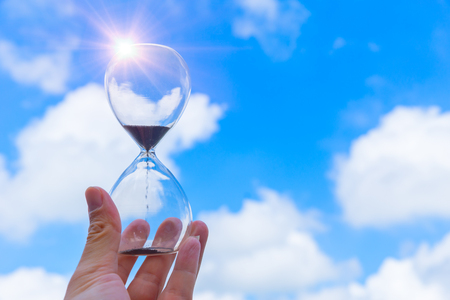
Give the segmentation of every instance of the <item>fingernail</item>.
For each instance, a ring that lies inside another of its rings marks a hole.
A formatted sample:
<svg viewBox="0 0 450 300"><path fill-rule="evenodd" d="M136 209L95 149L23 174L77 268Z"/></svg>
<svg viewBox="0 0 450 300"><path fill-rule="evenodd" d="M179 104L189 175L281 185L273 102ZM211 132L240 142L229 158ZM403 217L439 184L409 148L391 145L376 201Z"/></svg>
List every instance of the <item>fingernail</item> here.
<svg viewBox="0 0 450 300"><path fill-rule="evenodd" d="M96 209L102 206L103 202L103 201L100 189L95 188L96 192L91 194L91 198L90 196L87 202L88 202L88 211L91 212Z"/></svg>
<svg viewBox="0 0 450 300"><path fill-rule="evenodd" d="M198 240L200 240L200 235L196 235L198 236L191 236L194 238Z"/></svg>

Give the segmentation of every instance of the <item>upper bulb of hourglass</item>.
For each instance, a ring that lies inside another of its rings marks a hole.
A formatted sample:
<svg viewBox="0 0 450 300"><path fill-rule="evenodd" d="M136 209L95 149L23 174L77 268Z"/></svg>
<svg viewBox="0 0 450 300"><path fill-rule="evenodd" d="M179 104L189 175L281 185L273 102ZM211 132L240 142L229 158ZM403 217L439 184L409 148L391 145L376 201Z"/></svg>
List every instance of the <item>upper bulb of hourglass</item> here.
<svg viewBox="0 0 450 300"><path fill-rule="evenodd" d="M135 44L125 53L118 53L108 65L105 77L105 86L109 102L114 113L119 121L139 145L143 149L148 151L154 147L165 134L178 120L186 106L190 93L190 78L187 66L182 57L174 50L165 46L153 44Z"/></svg>
<svg viewBox="0 0 450 300"><path fill-rule="evenodd" d="M158 159L153 149L180 117L186 106L190 93L190 78L186 63L176 51L168 47L154 44L137 44L132 46L127 54L119 53L112 59L107 68L105 76L105 87L109 103L117 119L141 148L141 153L122 174L112 188L110 194L118 209L122 223L122 240L119 250L121 254L136 255L149 255L164 254L176 252L183 241L189 235L192 216L190 205L181 186L173 175Z"/></svg>

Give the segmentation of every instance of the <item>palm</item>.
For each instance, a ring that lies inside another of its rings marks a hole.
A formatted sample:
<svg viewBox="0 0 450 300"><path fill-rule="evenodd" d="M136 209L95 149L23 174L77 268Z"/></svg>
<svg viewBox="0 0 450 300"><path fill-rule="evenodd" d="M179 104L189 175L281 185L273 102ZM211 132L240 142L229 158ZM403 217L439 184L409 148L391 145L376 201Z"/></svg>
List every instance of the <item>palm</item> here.
<svg viewBox="0 0 450 300"><path fill-rule="evenodd" d="M120 278L117 274L109 274L97 278L97 280L90 286L72 299L74 300L95 299L127 300L131 299L123 283Z"/></svg>

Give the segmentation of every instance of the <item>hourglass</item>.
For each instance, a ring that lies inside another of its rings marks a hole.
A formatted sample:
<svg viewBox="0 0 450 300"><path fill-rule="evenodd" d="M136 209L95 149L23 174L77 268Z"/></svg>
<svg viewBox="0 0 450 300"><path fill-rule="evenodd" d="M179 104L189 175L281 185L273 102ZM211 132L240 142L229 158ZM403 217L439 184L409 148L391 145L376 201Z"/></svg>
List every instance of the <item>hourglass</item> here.
<svg viewBox="0 0 450 300"><path fill-rule="evenodd" d="M122 237L119 253L127 255L141 255L145 256L174 253L189 235L192 216L190 205L182 188L174 176L158 159L155 154L155 146L176 123L186 107L190 93L190 77L186 63L176 51L168 47L154 44L134 44L127 51L117 53L107 67L105 78L105 87L109 103L118 121L140 147L141 153L122 174L112 188L110 194L118 209L122 222Z"/></svg>

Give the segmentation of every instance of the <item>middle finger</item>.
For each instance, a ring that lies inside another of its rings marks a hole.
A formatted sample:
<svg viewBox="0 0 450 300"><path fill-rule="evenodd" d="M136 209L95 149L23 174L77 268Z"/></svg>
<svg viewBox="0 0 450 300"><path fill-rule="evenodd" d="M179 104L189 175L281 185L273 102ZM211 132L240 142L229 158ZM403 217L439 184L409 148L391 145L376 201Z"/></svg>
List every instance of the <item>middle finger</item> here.
<svg viewBox="0 0 450 300"><path fill-rule="evenodd" d="M168 273L176 255L174 254L166 254L164 255L148 256L144 261L133 280L128 287L128 291L131 299L135 300L156 299L161 292L166 280ZM171 248L173 249L177 242L182 230L182 224L180 220L176 218L168 218L161 224L156 233L152 247L159 248Z"/></svg>

